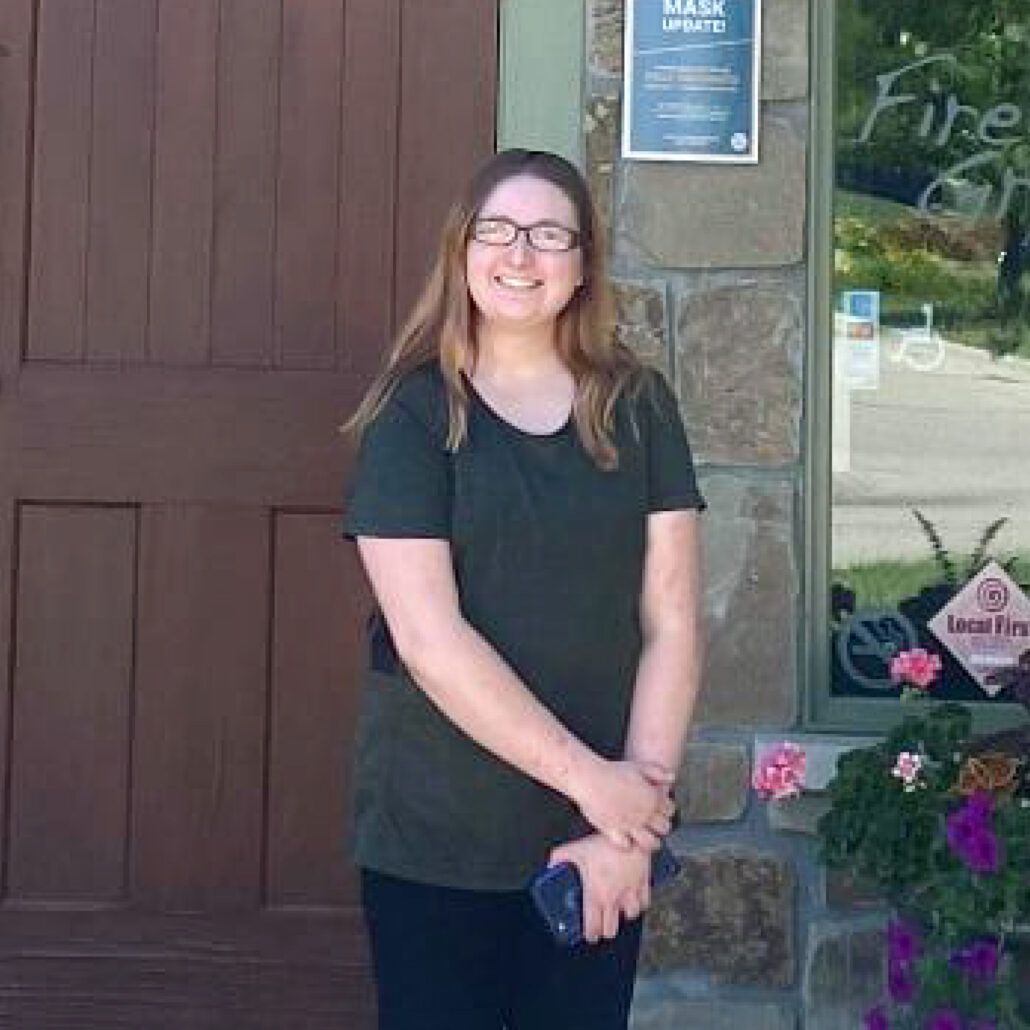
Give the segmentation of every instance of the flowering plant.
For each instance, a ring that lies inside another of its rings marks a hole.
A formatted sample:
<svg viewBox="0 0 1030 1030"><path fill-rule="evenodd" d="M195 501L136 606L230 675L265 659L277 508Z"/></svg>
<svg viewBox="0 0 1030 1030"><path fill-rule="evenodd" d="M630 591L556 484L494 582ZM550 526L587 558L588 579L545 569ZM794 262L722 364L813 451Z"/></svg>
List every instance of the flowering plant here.
<svg viewBox="0 0 1030 1030"><path fill-rule="evenodd" d="M900 652L890 660L889 671L892 682L902 685L902 699L914 697L925 696L942 670L941 656L928 652L920 647L910 650Z"/></svg>
<svg viewBox="0 0 1030 1030"><path fill-rule="evenodd" d="M828 790L830 809L818 822L822 861L878 888L898 915L887 926L887 998L865 1016L866 1030L1013 1030L1030 1027L1018 1009L1012 961L1013 933L1030 925L1030 777L1025 732L1005 739L973 737L971 713L962 705L942 702L905 719L880 743L843 754ZM926 695L940 671L940 659L919 650L897 654L891 670L908 697Z"/></svg>
<svg viewBox="0 0 1030 1030"><path fill-rule="evenodd" d="M752 780L752 785L760 795L766 798L784 799L798 795L804 786L806 767L806 756L804 750L794 743L783 742L773 751L764 756L756 765Z"/></svg>

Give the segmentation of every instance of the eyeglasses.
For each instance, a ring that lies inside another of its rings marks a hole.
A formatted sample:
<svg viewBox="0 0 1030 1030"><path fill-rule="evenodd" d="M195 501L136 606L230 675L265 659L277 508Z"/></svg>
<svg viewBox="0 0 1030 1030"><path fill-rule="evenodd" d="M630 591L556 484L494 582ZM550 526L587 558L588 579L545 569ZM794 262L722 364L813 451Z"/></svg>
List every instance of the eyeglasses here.
<svg viewBox="0 0 1030 1030"><path fill-rule="evenodd" d="M529 226L522 226L505 217L476 218L471 227L471 237L478 242L489 246L504 247L512 245L523 232L529 244L536 251L550 253L571 251L579 246L581 235L579 231L552 222L542 222Z"/></svg>

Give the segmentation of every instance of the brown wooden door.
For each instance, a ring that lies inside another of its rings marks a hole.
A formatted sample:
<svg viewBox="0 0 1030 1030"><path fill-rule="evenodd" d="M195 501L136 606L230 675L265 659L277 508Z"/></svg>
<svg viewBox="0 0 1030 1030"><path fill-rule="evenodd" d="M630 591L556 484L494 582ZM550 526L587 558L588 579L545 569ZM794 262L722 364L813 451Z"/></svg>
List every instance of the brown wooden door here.
<svg viewBox="0 0 1030 1030"><path fill-rule="evenodd" d="M365 591L351 551L336 540L347 450L336 432L421 277L446 203L472 166L493 149L495 119L497 4L481 0L1 0L0 13L0 1026L20 1028L362 1028L370 1025L372 1001L354 879L345 851L347 749L354 711Z"/></svg>

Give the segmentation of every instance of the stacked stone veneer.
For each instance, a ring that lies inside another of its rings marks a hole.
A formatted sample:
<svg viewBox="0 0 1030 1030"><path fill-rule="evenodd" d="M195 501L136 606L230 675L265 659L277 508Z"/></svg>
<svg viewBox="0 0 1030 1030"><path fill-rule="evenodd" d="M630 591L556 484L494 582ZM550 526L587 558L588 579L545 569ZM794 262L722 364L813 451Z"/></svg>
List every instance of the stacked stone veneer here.
<svg viewBox="0 0 1030 1030"><path fill-rule="evenodd" d="M752 166L625 162L620 156L623 1L587 0L583 114L585 167L610 232L610 253L623 340L666 372L678 392L708 503L704 544L707 653L704 689L677 790L683 825L672 840L685 868L679 881L655 900L646 935L632 1023L637 1030L853 1030L882 988L882 915L846 884L825 880L812 832L821 801L813 794L791 808L771 808L752 799L748 786L756 741L796 727L800 705L798 640L801 623L801 434L806 346L806 189L809 59L809 0L764 0L760 162Z"/></svg>

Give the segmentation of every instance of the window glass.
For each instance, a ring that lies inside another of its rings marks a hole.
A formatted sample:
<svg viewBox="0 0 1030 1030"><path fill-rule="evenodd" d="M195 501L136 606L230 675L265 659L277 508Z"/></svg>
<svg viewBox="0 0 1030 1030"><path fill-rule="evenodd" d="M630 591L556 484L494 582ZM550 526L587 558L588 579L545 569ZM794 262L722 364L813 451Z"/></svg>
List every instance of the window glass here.
<svg viewBox="0 0 1030 1030"><path fill-rule="evenodd" d="M1030 593L1030 10L1023 0L837 0L832 380L831 695L886 698L899 693L888 672L892 653L920 646L947 654L926 624L988 558L996 559ZM947 655L937 696L987 701L988 697L960 665Z"/></svg>

